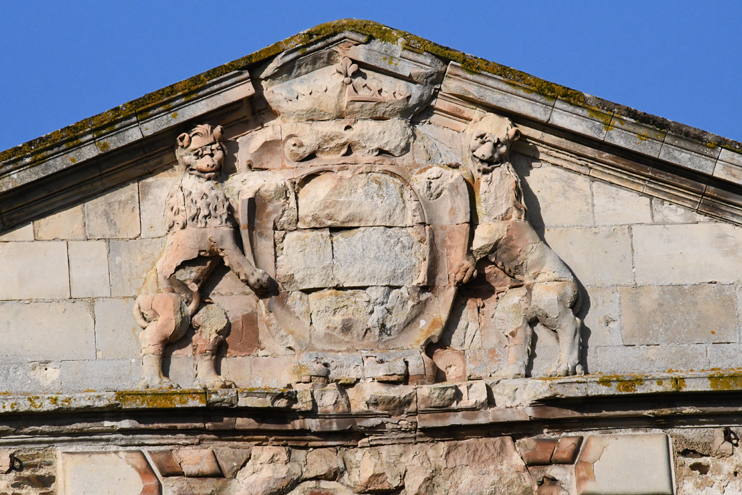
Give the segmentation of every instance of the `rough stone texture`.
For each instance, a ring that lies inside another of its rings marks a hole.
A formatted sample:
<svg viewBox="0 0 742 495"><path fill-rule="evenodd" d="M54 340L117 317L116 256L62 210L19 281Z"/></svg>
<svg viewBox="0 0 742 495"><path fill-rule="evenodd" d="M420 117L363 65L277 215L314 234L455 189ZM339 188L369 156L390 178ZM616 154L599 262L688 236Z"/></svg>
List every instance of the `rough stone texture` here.
<svg viewBox="0 0 742 495"><path fill-rule="evenodd" d="M484 493L523 495L532 493L532 481L521 458L517 453L512 440L508 437L469 440L447 445L443 453L442 466L450 471L448 475L437 479L451 494ZM498 459L498 469L493 472L489 459Z"/></svg>
<svg viewBox="0 0 742 495"><path fill-rule="evenodd" d="M332 242L335 276L340 286L348 287L379 286L399 286L412 285L419 277L425 257L425 238L423 233L415 229L405 229L370 227L339 232L332 235Z"/></svg>
<svg viewBox="0 0 742 495"><path fill-rule="evenodd" d="M269 494L284 493L297 484L301 474L301 465L294 458L294 453L285 447L261 447L253 448L250 460L238 474L236 478L242 488L246 493Z"/></svg>
<svg viewBox="0 0 742 495"><path fill-rule="evenodd" d="M221 477L222 473L213 451L209 448L186 448L184 449L179 449L174 452L174 457L178 462L185 476L194 477Z"/></svg>
<svg viewBox="0 0 742 495"><path fill-rule="evenodd" d="M649 198L629 191L596 181L592 185L595 221L596 225L639 224L652 222L652 214Z"/></svg>
<svg viewBox="0 0 742 495"><path fill-rule="evenodd" d="M58 454L54 448L32 447L30 448L13 449L9 451L5 450L3 455L10 453L12 464L12 469L8 471L0 471L0 492L22 495L44 495L63 492L60 482L60 474L56 464Z"/></svg>
<svg viewBox="0 0 742 495"><path fill-rule="evenodd" d="M566 263L583 285L588 286L594 286L620 284L627 284L633 282L631 242L627 227L602 227L583 229L549 229L544 233L545 240Z"/></svg>
<svg viewBox="0 0 742 495"><path fill-rule="evenodd" d="M148 272L161 253L164 243L163 239L142 239L129 241L109 241L109 270L111 281L111 295L117 297L136 296Z"/></svg>
<svg viewBox="0 0 742 495"><path fill-rule="evenodd" d="M68 246L71 294L73 298L96 297L108 297L110 293L108 254L108 244L104 241L69 241Z"/></svg>
<svg viewBox="0 0 742 495"><path fill-rule="evenodd" d="M92 308L87 302L64 302L30 303L6 302L0 304L0 341L3 341L4 355L25 360L96 359Z"/></svg>
<svg viewBox="0 0 742 495"><path fill-rule="evenodd" d="M34 223L35 238L38 240L80 240L85 239L85 233L83 215L83 205L78 205L36 221Z"/></svg>
<svg viewBox="0 0 742 495"><path fill-rule="evenodd" d="M276 278L287 289L310 289L331 287L335 285L335 280L333 276L333 250L328 229L288 232L283 239L282 252L276 262Z"/></svg>
<svg viewBox="0 0 742 495"><path fill-rule="evenodd" d="M140 236L140 217L139 208L138 185L134 183L85 203L85 226L86 234L89 239L103 238L122 239L134 238Z"/></svg>
<svg viewBox="0 0 742 495"><path fill-rule="evenodd" d="M53 299L70 297L67 246L65 242L26 242L22 243L0 243L0 262L4 268L0 272L0 299Z"/></svg>
<svg viewBox="0 0 742 495"><path fill-rule="evenodd" d="M620 288L623 342L627 345L652 345L738 342L737 318L734 287L715 283L689 286L653 286Z"/></svg>
<svg viewBox="0 0 742 495"><path fill-rule="evenodd" d="M397 227L411 226L419 217L420 213L408 186L404 185L400 179L386 174L373 173L354 175L340 173L335 175L327 173L313 179L305 185L298 194L299 228L346 227L380 226Z"/></svg>
<svg viewBox="0 0 742 495"><path fill-rule="evenodd" d="M730 283L738 281L742 278L742 266L739 262L738 247L742 241L742 229L733 225L717 223L701 223L685 225L641 225L632 228L636 282L640 284L686 284L708 282Z"/></svg>

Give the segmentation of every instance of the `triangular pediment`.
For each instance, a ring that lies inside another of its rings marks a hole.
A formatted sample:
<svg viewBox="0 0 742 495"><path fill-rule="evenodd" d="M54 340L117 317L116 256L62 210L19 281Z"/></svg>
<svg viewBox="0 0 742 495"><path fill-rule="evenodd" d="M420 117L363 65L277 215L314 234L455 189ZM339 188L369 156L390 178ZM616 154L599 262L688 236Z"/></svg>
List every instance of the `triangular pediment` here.
<svg viewBox="0 0 742 495"><path fill-rule="evenodd" d="M736 191L742 179L741 143L654 116L539 79L516 70L458 52L406 33L367 21L345 20L324 24L259 51L27 143L0 153L0 229L7 230L71 204L70 197L89 197L173 162L171 144L175 136L193 121L212 120L234 125L233 133L244 133L257 123L248 121L270 100L279 107L281 98L301 101L299 94L310 98L307 109L294 104L283 120L323 119L312 97L323 91L326 117L337 115L340 102L338 85L312 89L312 82L325 71L342 80L337 69L343 58L376 76L370 87L362 76L342 92L350 101L347 117L385 118L385 114L423 119L460 132L478 109L493 110L509 117L522 127L531 153L559 156L564 153L584 161L584 168L577 170L643 193L657 196L711 216L738 223L740 199ZM364 101L389 97L386 105ZM376 107L378 115L368 114L369 107ZM347 96L347 89L362 94Z"/></svg>

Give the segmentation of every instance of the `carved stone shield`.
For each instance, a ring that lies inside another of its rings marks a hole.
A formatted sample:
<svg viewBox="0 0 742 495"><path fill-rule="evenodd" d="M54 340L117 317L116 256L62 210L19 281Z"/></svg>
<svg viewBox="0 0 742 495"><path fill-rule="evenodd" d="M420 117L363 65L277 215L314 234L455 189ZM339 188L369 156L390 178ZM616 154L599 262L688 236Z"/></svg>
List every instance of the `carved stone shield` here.
<svg viewBox="0 0 742 495"><path fill-rule="evenodd" d="M416 128L411 118L429 103L435 83L443 68L434 58L406 59L376 52L368 45L343 45L326 51L323 59L309 71L296 60L270 66L262 73L265 98L279 119L244 137L239 148L247 150L237 164L245 173L236 175L229 187L239 188L240 220L245 251L253 255L256 266L268 272L277 282L277 291L262 301L273 335L295 350L330 350L415 349L437 340L445 325L456 290L451 275L466 254L469 237L470 197L465 175L456 165L432 165L424 153L414 153Z"/></svg>

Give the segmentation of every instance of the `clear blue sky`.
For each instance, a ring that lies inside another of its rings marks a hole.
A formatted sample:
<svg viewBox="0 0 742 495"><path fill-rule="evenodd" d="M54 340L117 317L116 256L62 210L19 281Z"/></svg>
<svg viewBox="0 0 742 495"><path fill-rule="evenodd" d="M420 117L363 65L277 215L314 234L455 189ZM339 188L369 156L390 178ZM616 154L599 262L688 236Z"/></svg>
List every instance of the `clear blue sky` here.
<svg viewBox="0 0 742 495"><path fill-rule="evenodd" d="M352 17L371 20L412 33L447 46L530 73L544 79L673 120L742 141L742 1L575 1L410 1L364 0L291 2L275 0L233 2L180 0L62 1L4 0L0 5L0 151L17 145L237 58L323 22Z"/></svg>

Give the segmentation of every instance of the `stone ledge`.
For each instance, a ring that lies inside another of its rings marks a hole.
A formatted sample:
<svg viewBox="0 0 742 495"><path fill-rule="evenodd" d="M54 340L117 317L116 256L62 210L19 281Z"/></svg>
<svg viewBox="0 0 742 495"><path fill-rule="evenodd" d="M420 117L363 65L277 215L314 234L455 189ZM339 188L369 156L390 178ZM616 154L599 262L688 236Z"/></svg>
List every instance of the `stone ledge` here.
<svg viewBox="0 0 742 495"><path fill-rule="evenodd" d="M417 416L420 427L440 425L440 420L445 419L446 425L509 421L525 421L544 417L543 412L562 402L594 398L625 397L667 394L710 393L742 391L742 370L730 370L679 374L667 373L648 375L595 375L561 378L536 378L485 380L417 386L387 385L381 390L376 382L362 382L348 389L352 400L343 399L345 389L334 384L308 389L237 389L212 390L194 389L153 391L143 390L130 390L114 392L86 392L71 394L10 394L0 395L0 415L12 415L22 413L63 413L89 411L137 411L171 409L205 409L262 410L309 413L336 421L378 417ZM335 393L343 405L328 408L326 402L328 392ZM388 398L394 406L376 407L379 397ZM365 400L366 406L359 407Z"/></svg>

